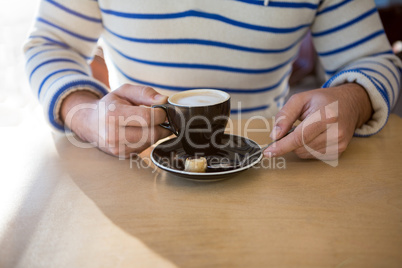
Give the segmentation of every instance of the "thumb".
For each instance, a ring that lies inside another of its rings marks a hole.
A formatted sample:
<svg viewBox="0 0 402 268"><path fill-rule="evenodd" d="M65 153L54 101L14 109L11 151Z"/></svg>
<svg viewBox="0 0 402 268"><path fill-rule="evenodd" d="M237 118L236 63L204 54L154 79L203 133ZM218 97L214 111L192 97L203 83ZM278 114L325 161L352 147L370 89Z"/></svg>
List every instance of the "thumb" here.
<svg viewBox="0 0 402 268"><path fill-rule="evenodd" d="M270 136L274 141L284 136L291 128L296 120L297 120L301 117L304 107L305 103L305 97L301 94L296 94L291 97L286 103L280 111L276 114L275 119L275 124Z"/></svg>
<svg viewBox="0 0 402 268"><path fill-rule="evenodd" d="M167 96L160 94L152 88L147 86L141 86L135 85L125 84L113 92L117 95L127 100L133 104L138 105L145 105L150 106L156 104L162 104L167 102Z"/></svg>

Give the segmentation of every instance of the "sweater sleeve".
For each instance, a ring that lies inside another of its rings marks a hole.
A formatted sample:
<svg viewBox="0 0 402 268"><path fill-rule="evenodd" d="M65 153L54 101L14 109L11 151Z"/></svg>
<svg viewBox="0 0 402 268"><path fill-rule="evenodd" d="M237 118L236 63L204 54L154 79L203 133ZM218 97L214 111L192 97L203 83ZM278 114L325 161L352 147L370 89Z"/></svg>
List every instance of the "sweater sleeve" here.
<svg viewBox="0 0 402 268"><path fill-rule="evenodd" d="M24 47L26 59L26 72L33 92L38 98L44 109L45 115L52 127L60 131L65 131L59 116L61 103L68 94L78 90L88 90L101 97L109 92L108 88L103 84L92 77L88 62L93 55L99 37L103 29L100 10L97 1L81 0L62 1L58 0L42 0L34 26Z"/></svg>
<svg viewBox="0 0 402 268"><path fill-rule="evenodd" d="M393 53L384 31L375 5L372 0L357 1L345 0L323 0L320 5L311 29L314 43L328 79L323 87L328 88L347 83L357 83L366 89L371 101L374 112L372 118L361 127L355 131L355 136L367 136L375 134L383 128L387 121L390 111L397 99L400 88L401 61Z"/></svg>

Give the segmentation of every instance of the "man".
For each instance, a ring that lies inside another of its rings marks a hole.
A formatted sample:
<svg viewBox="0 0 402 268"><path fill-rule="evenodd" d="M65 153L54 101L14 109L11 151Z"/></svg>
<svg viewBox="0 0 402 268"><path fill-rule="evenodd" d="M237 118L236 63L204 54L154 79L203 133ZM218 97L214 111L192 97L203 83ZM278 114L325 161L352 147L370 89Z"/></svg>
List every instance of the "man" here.
<svg viewBox="0 0 402 268"><path fill-rule="evenodd" d="M29 80L45 110L51 125L60 130L64 130L64 124L87 142L97 142L98 147L108 153L127 156L133 152L139 152L157 140L170 134L157 125L165 120L164 112L144 106L166 102L166 96L176 91L197 88L218 88L230 93L232 97L233 114L270 116L276 114L277 122L272 135L278 138L284 135L298 118L302 124L292 133L264 152L267 156L280 155L293 151L304 159L313 157L305 145L334 159L345 150L353 135L368 136L377 133L386 123L390 109L398 98L401 62L392 52L381 25L374 3L370 1L330 0L283 1L237 0L170 1L154 0L144 1L76 0L66 1L42 0L35 26L25 47ZM287 93L291 65L297 54L300 42L310 29L314 44L328 77L322 89L311 90L294 96L283 106L284 99ZM92 56L100 35L104 39L122 82L128 83L111 92L106 86L92 77L87 62ZM326 116L303 130L303 123L318 111L325 109ZM143 137L146 132L146 142L136 147L119 145L128 141L135 144ZM125 121L132 115L137 115L145 120ZM99 120L107 123L99 129Z"/></svg>

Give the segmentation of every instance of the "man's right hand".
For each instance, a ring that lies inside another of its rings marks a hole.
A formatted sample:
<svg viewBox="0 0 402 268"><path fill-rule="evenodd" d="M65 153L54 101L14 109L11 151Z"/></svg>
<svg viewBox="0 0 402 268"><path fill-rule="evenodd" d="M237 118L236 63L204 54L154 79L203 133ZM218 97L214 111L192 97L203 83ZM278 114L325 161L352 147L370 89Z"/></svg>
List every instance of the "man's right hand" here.
<svg viewBox="0 0 402 268"><path fill-rule="evenodd" d="M153 109L148 106L166 103L168 96L161 95L150 87L126 84L111 92L100 99L89 91L82 90L72 93L62 102L61 115L64 124L85 141L92 143L105 152L113 155L127 158L132 153L139 153L160 139L172 134L158 125L165 121L166 115L162 109Z"/></svg>

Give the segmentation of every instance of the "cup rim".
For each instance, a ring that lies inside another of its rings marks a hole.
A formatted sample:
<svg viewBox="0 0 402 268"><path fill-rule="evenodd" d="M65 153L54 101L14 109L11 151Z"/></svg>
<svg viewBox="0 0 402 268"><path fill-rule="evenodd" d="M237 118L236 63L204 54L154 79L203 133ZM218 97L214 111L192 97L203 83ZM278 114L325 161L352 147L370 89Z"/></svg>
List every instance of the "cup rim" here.
<svg viewBox="0 0 402 268"><path fill-rule="evenodd" d="M201 88L199 89L193 89L189 90L181 91L172 95L168 98L168 103L175 106L182 107L190 107L188 108L197 107L207 107L216 105L221 104L229 100L230 99L230 95L228 93L218 89ZM171 101L171 98L175 96L176 95L186 92L190 92L188 91L213 91L218 92L222 95L226 95L226 98L223 100L219 102L213 104L207 105L198 106L190 105L179 104Z"/></svg>

